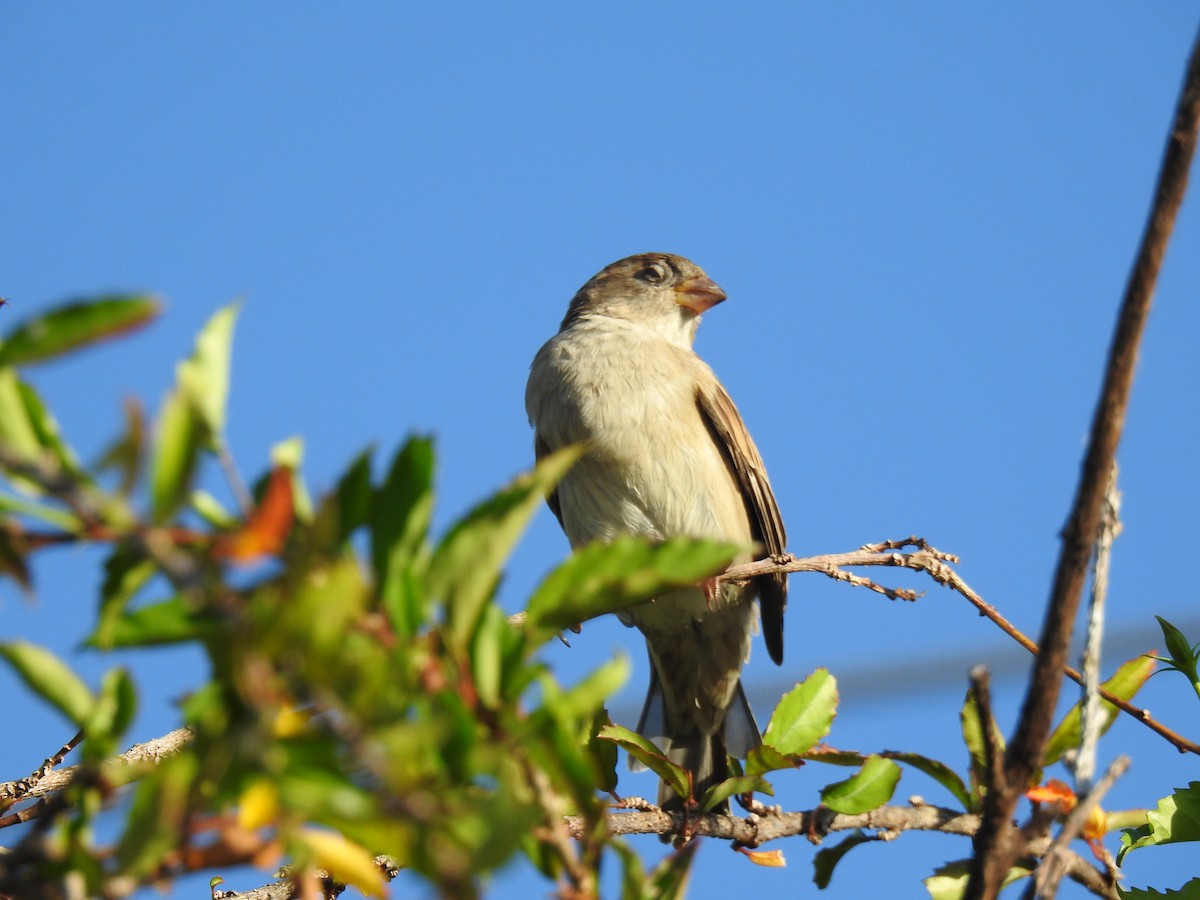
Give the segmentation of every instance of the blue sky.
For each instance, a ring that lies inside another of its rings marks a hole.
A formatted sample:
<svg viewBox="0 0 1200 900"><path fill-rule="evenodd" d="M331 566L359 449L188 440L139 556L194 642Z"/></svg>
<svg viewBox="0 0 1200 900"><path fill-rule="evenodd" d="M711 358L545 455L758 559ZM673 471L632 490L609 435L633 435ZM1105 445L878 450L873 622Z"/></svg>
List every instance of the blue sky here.
<svg viewBox="0 0 1200 900"><path fill-rule="evenodd" d="M1198 25L1192 2L1143 4L675 4L7 3L1 12L0 293L9 298L0 328L71 296L146 289L167 298L165 318L137 337L31 373L82 454L93 457L118 428L120 398L134 393L155 409L196 331L218 306L241 297L229 421L232 450L246 473L261 471L276 440L303 434L309 483L322 490L365 444L389 451L412 430L435 433L440 449L439 522L444 525L531 461L522 397L529 359L554 330L573 291L604 264L635 251L664 250L694 258L731 296L705 318L696 347L729 387L764 455L797 554L833 552L916 533L961 556L963 577L1026 631L1036 635L1121 292L1146 213L1187 50ZM781 690L823 665L843 681L843 709L829 741L842 747L923 751L962 768L956 713L972 662L996 666L998 715L1011 731L1027 661L962 601L937 588L917 604L899 604L812 577L793 577L784 669L773 668L759 647L746 678L762 724ZM1200 635L1193 570L1200 363L1200 221L1194 196L1185 206L1158 288L1120 454L1125 531L1117 544L1111 592L1109 664L1156 645L1155 612ZM42 558L36 604L0 583L3 632L51 644L93 678L112 662L75 649L93 619L98 554L74 549ZM887 883L893 896L923 896L918 879L969 848L951 837L906 835L897 843L856 849L826 895L853 898ZM1135 723L1119 721L1102 747L1102 764L1121 750L1135 759L1109 806L1143 805L1200 776L1200 768ZM786 843L787 870L757 870L713 843L700 852L691 897L722 898L734 887L774 897L805 890L813 848L798 840ZM144 690L136 740L163 734L178 721L171 701L204 677L198 659L175 651L128 656ZM69 734L0 672L9 736L0 747L0 780L26 775ZM646 678L638 636L613 623L596 623L550 659L568 680L623 647L639 667L615 706L634 719ZM547 512L518 552L502 594L513 608L567 547ZM1197 709L1181 678L1156 677L1141 697L1157 717L1196 737ZM1186 879L1191 851L1168 848L1129 858L1132 883L1174 887ZM843 775L810 767L785 780L784 803L807 809L820 786ZM501 896L544 892L519 867L496 882ZM945 802L937 787L910 772L899 791ZM625 775L623 791L651 795L651 777ZM239 890L258 883L250 872L224 875Z"/></svg>

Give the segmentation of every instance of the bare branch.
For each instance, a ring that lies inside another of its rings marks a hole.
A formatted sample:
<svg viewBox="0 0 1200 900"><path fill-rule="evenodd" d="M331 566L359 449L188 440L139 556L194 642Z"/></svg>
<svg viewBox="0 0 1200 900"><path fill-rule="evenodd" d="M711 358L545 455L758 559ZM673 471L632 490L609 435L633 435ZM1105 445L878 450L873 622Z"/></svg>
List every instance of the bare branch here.
<svg viewBox="0 0 1200 900"><path fill-rule="evenodd" d="M1059 694L1062 673L1094 541L1098 534L1105 489L1123 428L1140 341L1151 305L1156 281L1186 188L1200 123L1200 33L1194 42L1168 140L1151 213L1127 284L1110 350L1102 389L1093 420L1078 488L1062 537L1062 545L1042 631L1041 649L1034 667L1017 729L1006 756L1009 791L986 798L983 823L975 847L971 880L965 895L970 900L995 897L1017 852L1010 823L1020 790L1040 763Z"/></svg>
<svg viewBox="0 0 1200 900"><path fill-rule="evenodd" d="M888 541L867 545L854 552L801 558L786 554L732 567L717 580L740 581L759 575L775 572L817 572L847 583L865 586L887 596L897 593L896 599L917 599L919 592L907 592L910 596L899 596L900 591L875 584L842 571L843 566L881 566L898 567L925 572L936 581L964 597L986 618L1033 655L1039 652L1038 645L1010 622L994 607L977 594L957 573L950 564L959 560L955 555L938 551L921 538L912 537L899 541ZM1151 713L1100 687L1099 694L1103 699L1165 738L1180 751L1200 755L1200 746L1155 720ZM1061 671L1078 684L1083 685L1082 675L1073 667L1065 665ZM911 553L885 552L906 546L919 546L921 550Z"/></svg>

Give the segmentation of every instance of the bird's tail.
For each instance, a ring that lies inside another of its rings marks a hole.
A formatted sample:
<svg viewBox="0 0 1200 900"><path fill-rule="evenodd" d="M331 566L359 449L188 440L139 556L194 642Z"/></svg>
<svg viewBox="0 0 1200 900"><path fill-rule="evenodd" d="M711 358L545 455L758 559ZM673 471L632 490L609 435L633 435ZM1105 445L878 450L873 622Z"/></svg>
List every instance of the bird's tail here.
<svg viewBox="0 0 1200 900"><path fill-rule="evenodd" d="M761 744L761 736L739 681L721 725L710 734L702 730L689 718L683 717L683 721L671 721L680 717L668 716L661 684L656 670L652 667L650 686L637 730L642 735L650 740L673 762L692 774L693 797L700 802L709 788L729 777L728 755L743 759L751 749ZM659 786L657 803L663 810L682 811L686 800L663 780ZM722 801L711 812L729 812L728 801ZM631 757L629 766L636 771L646 768Z"/></svg>

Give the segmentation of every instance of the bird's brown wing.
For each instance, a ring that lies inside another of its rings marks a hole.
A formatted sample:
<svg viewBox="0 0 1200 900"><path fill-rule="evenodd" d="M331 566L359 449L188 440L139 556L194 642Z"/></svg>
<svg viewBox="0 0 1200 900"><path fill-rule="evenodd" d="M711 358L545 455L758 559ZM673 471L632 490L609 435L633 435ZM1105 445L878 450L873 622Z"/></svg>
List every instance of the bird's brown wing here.
<svg viewBox="0 0 1200 900"><path fill-rule="evenodd" d="M562 518L561 507L556 489L553 489L546 497L547 504L555 516L559 523L560 527L564 527ZM538 463L552 452L545 440L540 433L535 432L535 459Z"/></svg>
<svg viewBox="0 0 1200 900"><path fill-rule="evenodd" d="M697 406L725 460L743 498L754 536L771 556L784 553L786 536L782 518L767 477L763 461L732 400L719 382L706 380L697 390ZM780 665L783 657L783 619L787 593L787 575L783 573L761 576L755 580L760 603L764 638L771 660Z"/></svg>

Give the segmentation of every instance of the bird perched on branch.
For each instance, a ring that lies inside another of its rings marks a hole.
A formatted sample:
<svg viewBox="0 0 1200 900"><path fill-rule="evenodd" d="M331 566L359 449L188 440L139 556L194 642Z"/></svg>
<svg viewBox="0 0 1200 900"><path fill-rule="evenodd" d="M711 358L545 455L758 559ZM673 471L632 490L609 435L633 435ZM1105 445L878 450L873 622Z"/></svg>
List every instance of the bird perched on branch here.
<svg viewBox="0 0 1200 900"><path fill-rule="evenodd" d="M573 547L630 533L655 540L685 536L759 545L770 555L784 552L784 526L760 456L736 408L714 373L691 349L701 315L727 296L695 263L673 254L649 253L624 258L604 268L575 293L559 331L535 356L525 394L538 458L570 443L585 442L588 450L547 499ZM762 741L740 683L740 669L749 652L756 596L761 606L763 632L770 657L782 661L786 575L772 573L745 585L711 583L667 592L620 615L644 634L651 662L651 682L638 730L693 776L693 794L698 800L710 786L728 777L727 753L740 758ZM661 783L657 802L665 809L683 809L686 800Z"/></svg>

